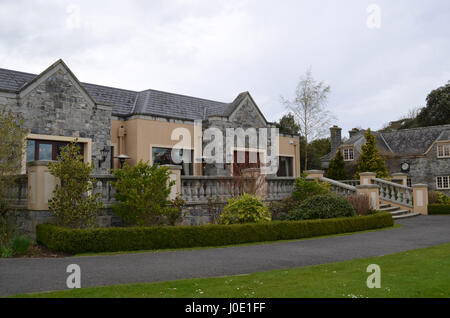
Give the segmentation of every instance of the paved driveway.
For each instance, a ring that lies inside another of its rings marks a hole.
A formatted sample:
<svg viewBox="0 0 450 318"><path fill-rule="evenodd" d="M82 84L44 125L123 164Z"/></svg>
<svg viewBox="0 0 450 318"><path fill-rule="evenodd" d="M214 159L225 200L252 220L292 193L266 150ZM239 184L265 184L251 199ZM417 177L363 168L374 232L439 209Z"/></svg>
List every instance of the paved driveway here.
<svg viewBox="0 0 450 318"><path fill-rule="evenodd" d="M290 242L197 250L115 255L109 256L100 256L41 259L0 259L0 296L14 295L13 294L66 289L66 267L70 264L78 264L81 268L81 283L82 287L174 280L178 279L232 275L342 261L357 258L383 255L413 249L431 246L450 242L450 216L420 216L396 222L405 227L373 232L369 232L351 235Z"/></svg>

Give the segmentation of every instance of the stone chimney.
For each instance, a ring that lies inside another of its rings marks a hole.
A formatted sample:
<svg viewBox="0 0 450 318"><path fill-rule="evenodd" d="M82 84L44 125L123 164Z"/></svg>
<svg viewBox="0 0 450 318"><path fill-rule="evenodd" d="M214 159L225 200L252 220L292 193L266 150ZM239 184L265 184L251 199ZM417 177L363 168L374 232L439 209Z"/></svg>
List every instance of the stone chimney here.
<svg viewBox="0 0 450 318"><path fill-rule="evenodd" d="M335 152L337 150L341 143L341 134L342 128L339 127L335 125L334 126L330 128L330 133L331 139L330 137L331 145L331 152Z"/></svg>
<svg viewBox="0 0 450 318"><path fill-rule="evenodd" d="M357 134L358 132L359 134L359 129L355 128L351 128L353 129L349 131L349 137L351 138Z"/></svg>

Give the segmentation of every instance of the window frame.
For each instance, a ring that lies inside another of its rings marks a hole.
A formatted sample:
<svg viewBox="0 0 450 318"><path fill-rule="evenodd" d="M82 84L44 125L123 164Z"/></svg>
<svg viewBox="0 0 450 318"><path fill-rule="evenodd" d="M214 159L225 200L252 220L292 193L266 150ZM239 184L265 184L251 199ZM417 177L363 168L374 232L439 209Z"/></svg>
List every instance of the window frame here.
<svg viewBox="0 0 450 318"><path fill-rule="evenodd" d="M151 145L151 163L155 165L155 159L153 151L155 149L162 149L169 150L171 153L172 149L184 150L186 150L190 151L190 162L185 164L189 164L189 174L185 174L184 163L185 162L183 162L179 164L174 163L171 157L171 163L166 163L169 164L176 165L182 167L181 174L182 175L190 176L194 176L194 167L193 160L194 150L192 149L181 149L168 146Z"/></svg>
<svg viewBox="0 0 450 318"><path fill-rule="evenodd" d="M354 148L352 147L346 147L342 148L342 154L345 162L346 161L354 161ZM346 157L346 153L347 151L347 155ZM351 153L351 157L350 155Z"/></svg>
<svg viewBox="0 0 450 318"><path fill-rule="evenodd" d="M294 157L292 156L280 155L278 158L278 167L277 174L276 172L277 177L294 177ZM286 170L281 168L281 158L285 158L289 160L287 161L290 161L290 165L288 173L290 175L282 175L281 171Z"/></svg>
<svg viewBox="0 0 450 318"><path fill-rule="evenodd" d="M446 190L450 189L450 176L436 176L436 189L439 190ZM447 186L445 188L444 186L446 182ZM439 180L439 179L441 179L440 183ZM441 186L438 185L441 184Z"/></svg>
<svg viewBox="0 0 450 318"><path fill-rule="evenodd" d="M437 158L450 158L450 143L441 143L436 146L437 151ZM441 153L443 154L440 154Z"/></svg>
<svg viewBox="0 0 450 318"><path fill-rule="evenodd" d="M28 147L28 142L30 141L34 141L34 159L29 161L34 161L44 160L39 158L39 145L51 145L52 147L52 161L56 161L58 156L58 146L63 146L63 147L71 143L66 141L48 140L29 138L27 138L27 149ZM80 153L83 157L84 159L84 144L80 142L76 144L80 147ZM29 163L28 158L26 158L26 161Z"/></svg>

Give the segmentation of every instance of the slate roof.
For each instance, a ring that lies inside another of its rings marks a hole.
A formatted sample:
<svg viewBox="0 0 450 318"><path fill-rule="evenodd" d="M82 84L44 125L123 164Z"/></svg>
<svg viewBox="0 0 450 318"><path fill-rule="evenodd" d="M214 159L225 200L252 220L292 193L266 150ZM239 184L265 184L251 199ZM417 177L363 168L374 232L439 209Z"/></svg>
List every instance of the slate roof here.
<svg viewBox="0 0 450 318"><path fill-rule="evenodd" d="M382 152L403 156L423 155L435 141L444 140L450 140L450 125L441 125L437 126L433 126L405 129L387 132L373 132L376 136L378 149ZM365 143L364 130L359 130L361 131L340 145L353 145L357 150L361 151L361 145ZM320 159L323 162L330 161L334 155L334 153L330 153Z"/></svg>
<svg viewBox="0 0 450 318"><path fill-rule="evenodd" d="M141 92L104 86L87 83L80 83L92 97L96 103L110 105L113 107L112 113L116 116L124 117L136 114L157 116L182 119L187 120L202 120L211 115L229 116L241 100L245 97L248 92L242 93L231 103L226 103L188 96L166 92L149 89ZM17 93L30 82L39 75L0 68L0 90Z"/></svg>

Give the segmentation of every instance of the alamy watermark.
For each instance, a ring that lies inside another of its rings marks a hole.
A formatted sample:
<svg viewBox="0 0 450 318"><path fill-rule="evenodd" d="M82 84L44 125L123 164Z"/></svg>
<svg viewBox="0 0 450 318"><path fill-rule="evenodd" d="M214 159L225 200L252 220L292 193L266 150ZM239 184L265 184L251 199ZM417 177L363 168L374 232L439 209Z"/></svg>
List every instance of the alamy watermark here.
<svg viewBox="0 0 450 318"><path fill-rule="evenodd" d="M368 14L366 22L367 27L370 29L380 29L381 27L381 9L379 5L375 4L370 4L367 8L366 10Z"/></svg>

